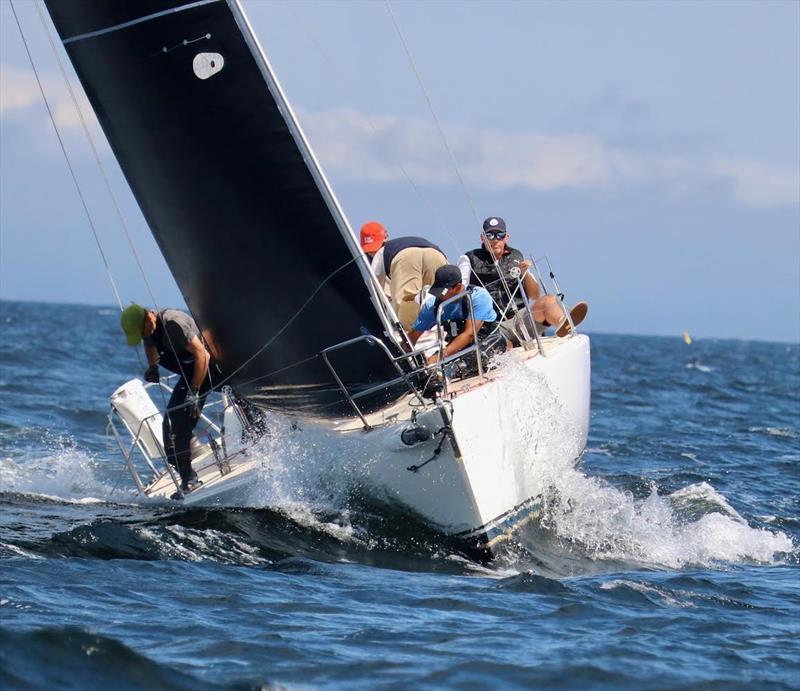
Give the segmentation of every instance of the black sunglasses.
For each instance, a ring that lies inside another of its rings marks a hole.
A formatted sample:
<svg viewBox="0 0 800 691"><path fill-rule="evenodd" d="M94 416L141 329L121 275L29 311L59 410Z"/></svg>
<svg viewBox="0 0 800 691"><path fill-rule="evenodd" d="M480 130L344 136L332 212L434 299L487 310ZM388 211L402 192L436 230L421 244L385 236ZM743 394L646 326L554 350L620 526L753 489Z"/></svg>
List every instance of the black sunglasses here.
<svg viewBox="0 0 800 691"><path fill-rule="evenodd" d="M496 239L501 240L505 239L507 233L503 229L498 231L484 231L485 236L489 241Z"/></svg>

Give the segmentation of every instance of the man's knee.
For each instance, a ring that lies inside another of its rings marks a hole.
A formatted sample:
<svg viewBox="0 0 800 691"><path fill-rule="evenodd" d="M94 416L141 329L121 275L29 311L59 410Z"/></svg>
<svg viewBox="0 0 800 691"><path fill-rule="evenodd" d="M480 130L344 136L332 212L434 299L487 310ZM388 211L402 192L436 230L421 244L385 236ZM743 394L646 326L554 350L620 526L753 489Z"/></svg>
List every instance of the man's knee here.
<svg viewBox="0 0 800 691"><path fill-rule="evenodd" d="M546 297L537 299L531 307L531 312L535 322L543 323L547 321L548 305L545 298L551 296L544 296Z"/></svg>
<svg viewBox="0 0 800 691"><path fill-rule="evenodd" d="M548 323L552 325L557 323L560 317L561 311L561 307L555 295L546 295L536 300L531 310L535 321L541 323Z"/></svg>

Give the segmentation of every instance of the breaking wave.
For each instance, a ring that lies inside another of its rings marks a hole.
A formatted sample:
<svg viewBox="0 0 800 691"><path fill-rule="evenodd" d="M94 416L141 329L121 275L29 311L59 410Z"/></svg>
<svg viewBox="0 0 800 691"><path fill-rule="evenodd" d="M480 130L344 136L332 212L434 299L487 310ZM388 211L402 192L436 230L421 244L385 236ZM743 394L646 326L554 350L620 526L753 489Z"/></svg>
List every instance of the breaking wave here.
<svg viewBox="0 0 800 691"><path fill-rule="evenodd" d="M309 427L298 435L297 424L278 414L268 418L269 434L254 449L260 470L244 506L209 510L138 504L144 513L131 516L124 509L88 518L78 527L49 536L45 543L9 541L6 549L85 556L157 559L214 559L230 563L269 565L295 555L324 560L353 560L416 569L435 569L463 561L459 546L398 506L383 504L361 487L349 441ZM751 526L711 484L701 480L669 493L652 481L631 475L632 486L618 486L601 478L589 476L573 464L581 452L584 437L538 374L511 358L503 358L503 408L508 419L506 443L517 447L513 452L526 458L544 503L540 518L518 534L510 552L494 567L495 573L535 568L556 577L624 567L669 569L742 563L776 563L796 556L796 547L784 531ZM67 438L58 438L18 456L0 458L0 490L5 497L15 494L55 497L68 503L112 503L127 506L138 503L121 463L118 470L107 459L96 459ZM545 411L532 417L530 409Z"/></svg>
<svg viewBox="0 0 800 691"><path fill-rule="evenodd" d="M7 453L0 460L0 491L38 495L83 503L109 500L113 498L120 500L129 500L133 495L126 496L127 485L122 477L124 470L120 464L118 475L122 482L104 480L101 470L108 469L108 463L99 461L85 450L80 448L71 437L63 436L51 436L46 433L41 442L23 452Z"/></svg>
<svg viewBox="0 0 800 691"><path fill-rule="evenodd" d="M569 461L554 461L560 454L547 453L546 445L559 444L575 451L566 458L577 458L581 436L539 375L519 363L509 361L504 364L506 381L504 406L513 415L518 451L529 454L544 502L544 510L534 529L532 541L521 535L521 543L535 555L537 551L552 554L552 549L595 562L650 568L680 568L698 565L709 566L740 562L778 563L797 548L785 533L751 526L714 487L706 482L691 484L671 493L663 493L653 481L646 497L638 497L628 489L616 487L602 479L588 476ZM532 407L547 412L537 419L524 413ZM583 568L573 562L569 567L570 573Z"/></svg>

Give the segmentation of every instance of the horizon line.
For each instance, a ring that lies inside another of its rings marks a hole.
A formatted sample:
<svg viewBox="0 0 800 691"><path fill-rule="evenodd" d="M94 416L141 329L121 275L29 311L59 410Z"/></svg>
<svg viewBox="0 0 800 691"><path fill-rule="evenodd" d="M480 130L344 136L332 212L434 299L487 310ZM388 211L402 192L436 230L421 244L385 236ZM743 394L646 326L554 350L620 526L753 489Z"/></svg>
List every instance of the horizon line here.
<svg viewBox="0 0 800 691"><path fill-rule="evenodd" d="M75 307L100 308L119 310L118 306L111 303L101 303L32 299L9 298L0 296L0 303L17 303L47 305L58 305ZM764 338L745 338L737 336L715 336L711 335L697 336L690 333L693 341L704 340L754 342L752 343L766 343L776 345L800 346L800 337L795 341L771 340ZM662 333L637 333L606 331L580 331L588 335L607 336L627 336L641 338L648 338L683 339L683 331L674 335ZM176 308L186 309L185 304Z"/></svg>

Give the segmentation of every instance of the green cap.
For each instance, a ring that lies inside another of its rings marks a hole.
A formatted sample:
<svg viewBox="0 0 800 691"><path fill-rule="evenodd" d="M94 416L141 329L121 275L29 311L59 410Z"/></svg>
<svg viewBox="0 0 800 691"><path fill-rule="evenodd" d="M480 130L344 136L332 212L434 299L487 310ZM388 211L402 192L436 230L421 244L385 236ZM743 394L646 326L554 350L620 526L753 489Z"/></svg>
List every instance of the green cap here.
<svg viewBox="0 0 800 691"><path fill-rule="evenodd" d="M143 307L133 302L123 310L120 317L120 325L126 336L128 346L136 346L142 339L142 330L144 323L146 311Z"/></svg>

